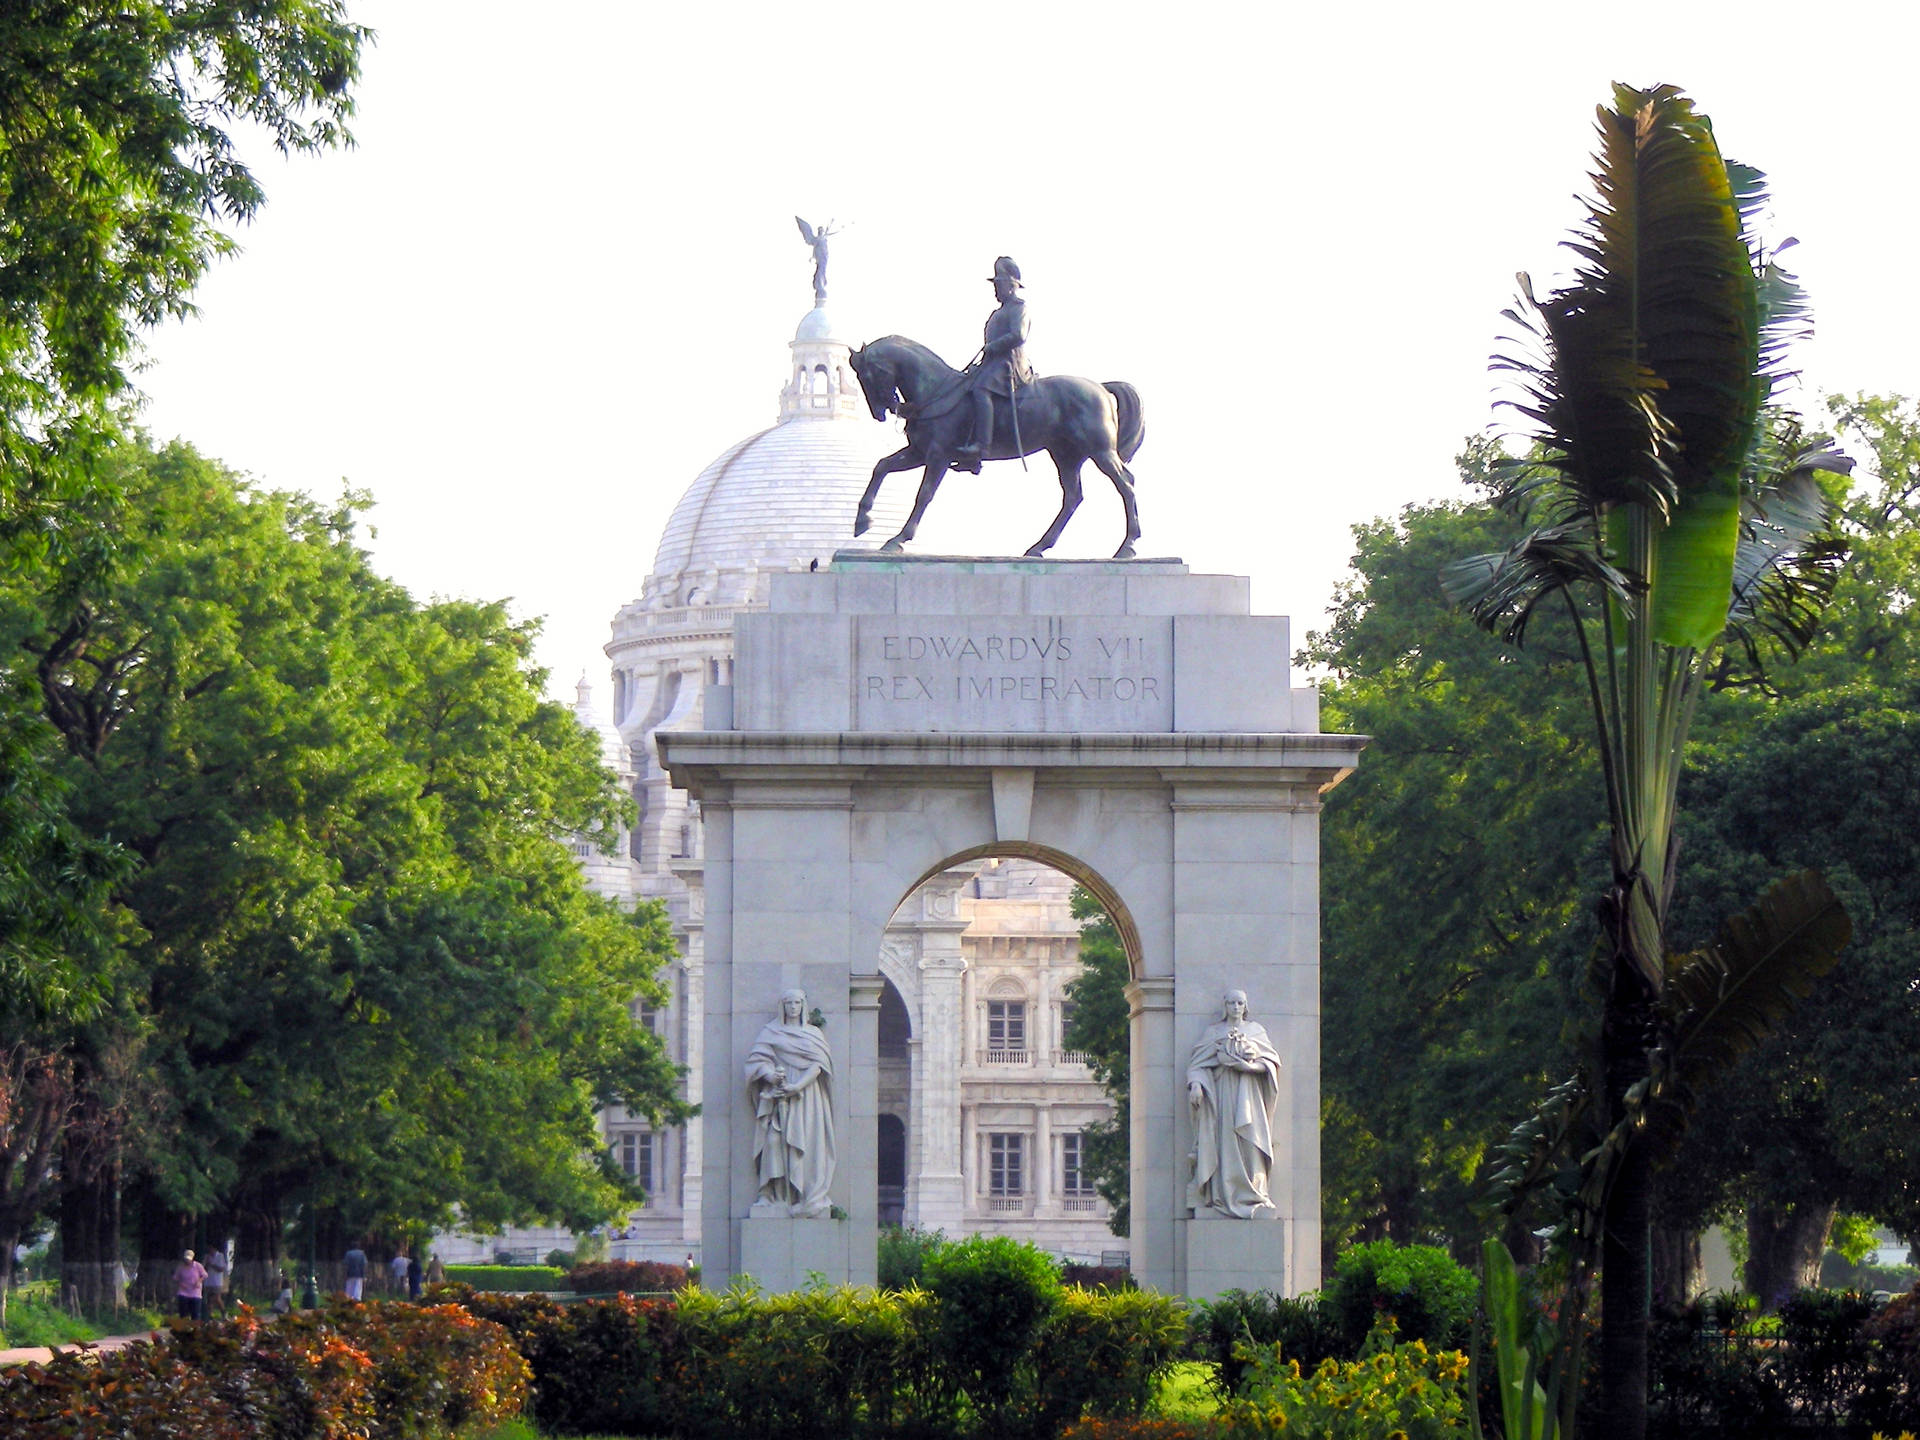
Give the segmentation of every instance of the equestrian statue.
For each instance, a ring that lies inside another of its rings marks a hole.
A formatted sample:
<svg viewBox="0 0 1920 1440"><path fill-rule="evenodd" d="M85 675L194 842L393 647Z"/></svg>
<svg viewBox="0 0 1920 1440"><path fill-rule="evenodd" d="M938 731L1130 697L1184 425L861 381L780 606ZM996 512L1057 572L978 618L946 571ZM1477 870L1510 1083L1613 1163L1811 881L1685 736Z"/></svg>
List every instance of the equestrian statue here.
<svg viewBox="0 0 1920 1440"><path fill-rule="evenodd" d="M880 547L883 552L899 552L913 536L949 468L978 473L982 461L1021 458L1044 449L1054 461L1062 493L1061 511L1026 555L1042 556L1054 545L1082 499L1081 468L1088 459L1113 482L1125 508L1126 536L1114 558L1132 558L1140 532L1132 472L1126 467L1145 439L1138 391L1124 381L1101 384L1071 376L1036 376L1027 362L1024 348L1029 326L1019 267L1007 256L997 258L991 280L999 306L988 319L981 353L966 369L956 371L926 347L900 336L883 337L853 351L850 359L875 420L897 411L905 421L906 446L878 461L859 505L853 531L861 535L870 527L872 507L886 475L921 467L923 474L911 513L901 531Z"/></svg>

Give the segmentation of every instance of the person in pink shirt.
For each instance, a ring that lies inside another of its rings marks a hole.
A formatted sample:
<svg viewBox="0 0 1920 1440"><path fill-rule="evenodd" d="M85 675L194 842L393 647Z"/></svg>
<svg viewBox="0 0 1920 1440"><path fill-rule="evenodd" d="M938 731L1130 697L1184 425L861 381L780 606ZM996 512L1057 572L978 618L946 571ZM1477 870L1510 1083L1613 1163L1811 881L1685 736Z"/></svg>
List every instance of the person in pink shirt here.
<svg viewBox="0 0 1920 1440"><path fill-rule="evenodd" d="M184 1252L182 1261L175 1271L177 1313L181 1317L197 1321L202 1319L203 1285L207 1275L207 1269L195 1259L194 1251L190 1249Z"/></svg>

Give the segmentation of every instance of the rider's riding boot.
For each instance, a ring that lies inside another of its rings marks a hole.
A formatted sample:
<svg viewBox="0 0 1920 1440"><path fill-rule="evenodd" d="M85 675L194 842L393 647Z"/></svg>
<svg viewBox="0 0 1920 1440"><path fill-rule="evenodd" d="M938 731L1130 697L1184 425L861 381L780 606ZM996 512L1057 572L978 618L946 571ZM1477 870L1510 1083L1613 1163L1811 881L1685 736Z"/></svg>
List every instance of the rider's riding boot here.
<svg viewBox="0 0 1920 1440"><path fill-rule="evenodd" d="M973 393L974 423L969 441L957 449L954 462L954 468L976 474L980 472L982 458L989 444L992 430L992 396L983 389Z"/></svg>

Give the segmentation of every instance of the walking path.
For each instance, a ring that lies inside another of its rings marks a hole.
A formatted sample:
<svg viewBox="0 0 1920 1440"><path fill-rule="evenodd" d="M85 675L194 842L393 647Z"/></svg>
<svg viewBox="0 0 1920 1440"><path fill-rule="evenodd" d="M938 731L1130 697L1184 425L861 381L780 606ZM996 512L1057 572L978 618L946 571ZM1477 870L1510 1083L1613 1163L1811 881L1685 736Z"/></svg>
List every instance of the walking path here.
<svg viewBox="0 0 1920 1440"><path fill-rule="evenodd" d="M0 1349L0 1368L25 1363L49 1363L56 1351L68 1352L89 1350L112 1351L134 1344L150 1342L163 1336L165 1332L144 1331L137 1334L106 1337L91 1341L68 1343L53 1347L25 1347L10 1349Z"/></svg>

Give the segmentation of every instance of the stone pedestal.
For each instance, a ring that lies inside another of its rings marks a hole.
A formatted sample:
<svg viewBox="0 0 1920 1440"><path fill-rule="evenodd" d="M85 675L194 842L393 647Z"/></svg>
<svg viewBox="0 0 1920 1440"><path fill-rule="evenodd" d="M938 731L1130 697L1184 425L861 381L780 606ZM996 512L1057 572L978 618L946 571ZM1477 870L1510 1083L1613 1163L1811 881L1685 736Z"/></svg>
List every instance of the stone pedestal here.
<svg viewBox="0 0 1920 1440"><path fill-rule="evenodd" d="M1175 1223L1184 1257L1184 1280L1180 1288L1185 1295L1207 1300L1230 1290L1272 1289L1288 1294L1298 1293L1288 1260L1287 1223L1278 1217L1244 1220L1208 1212Z"/></svg>
<svg viewBox="0 0 1920 1440"><path fill-rule="evenodd" d="M775 1293L805 1288L811 1273L821 1274L837 1284L852 1280L851 1227L848 1221L828 1219L799 1219L769 1216L750 1216L740 1222L738 1273L750 1276L766 1290Z"/></svg>

